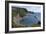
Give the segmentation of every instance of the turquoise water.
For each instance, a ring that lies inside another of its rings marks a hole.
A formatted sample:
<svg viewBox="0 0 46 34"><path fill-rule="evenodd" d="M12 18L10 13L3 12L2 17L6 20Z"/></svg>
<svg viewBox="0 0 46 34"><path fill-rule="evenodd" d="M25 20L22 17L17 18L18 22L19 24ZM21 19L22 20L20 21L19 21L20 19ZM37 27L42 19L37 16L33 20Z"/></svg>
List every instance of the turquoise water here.
<svg viewBox="0 0 46 34"><path fill-rule="evenodd" d="M33 24L37 24L39 20L40 22L41 20L41 14L39 13L33 13L35 14L28 13L27 15L23 17L23 18L20 22L20 23L25 25L30 26Z"/></svg>

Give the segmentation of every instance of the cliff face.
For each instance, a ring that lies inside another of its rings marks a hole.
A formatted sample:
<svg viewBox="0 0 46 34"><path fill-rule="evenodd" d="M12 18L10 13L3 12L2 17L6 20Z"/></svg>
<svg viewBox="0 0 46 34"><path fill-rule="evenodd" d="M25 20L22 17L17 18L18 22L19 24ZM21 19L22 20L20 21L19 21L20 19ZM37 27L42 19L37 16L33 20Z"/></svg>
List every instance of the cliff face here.
<svg viewBox="0 0 46 34"><path fill-rule="evenodd" d="M28 11L24 8L14 7L12 7L13 16L14 14L16 16L18 13L21 17L25 16Z"/></svg>

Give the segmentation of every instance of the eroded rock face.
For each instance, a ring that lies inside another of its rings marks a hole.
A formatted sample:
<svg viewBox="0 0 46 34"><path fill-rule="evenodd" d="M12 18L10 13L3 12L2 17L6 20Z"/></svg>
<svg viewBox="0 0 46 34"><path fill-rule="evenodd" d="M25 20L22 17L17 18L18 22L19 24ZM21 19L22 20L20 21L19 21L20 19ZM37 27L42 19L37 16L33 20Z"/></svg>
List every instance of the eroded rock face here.
<svg viewBox="0 0 46 34"><path fill-rule="evenodd" d="M12 7L13 15L15 15L16 16L19 12L19 16L21 16L22 17L26 15L27 11L27 9L23 8L16 7Z"/></svg>

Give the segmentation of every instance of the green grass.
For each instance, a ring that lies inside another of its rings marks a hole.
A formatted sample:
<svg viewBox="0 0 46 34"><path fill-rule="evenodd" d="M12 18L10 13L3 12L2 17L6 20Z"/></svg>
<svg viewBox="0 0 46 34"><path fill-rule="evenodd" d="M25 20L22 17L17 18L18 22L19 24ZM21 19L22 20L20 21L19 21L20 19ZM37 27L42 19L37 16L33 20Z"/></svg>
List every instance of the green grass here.
<svg viewBox="0 0 46 34"><path fill-rule="evenodd" d="M40 24L32 24L31 28L32 27L40 27Z"/></svg>

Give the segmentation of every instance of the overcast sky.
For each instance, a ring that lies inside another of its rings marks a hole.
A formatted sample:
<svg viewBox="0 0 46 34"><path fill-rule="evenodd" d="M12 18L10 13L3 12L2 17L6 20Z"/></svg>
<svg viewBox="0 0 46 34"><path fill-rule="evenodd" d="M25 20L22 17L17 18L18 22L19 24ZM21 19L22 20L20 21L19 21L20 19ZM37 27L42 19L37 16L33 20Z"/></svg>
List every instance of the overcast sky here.
<svg viewBox="0 0 46 34"><path fill-rule="evenodd" d="M23 8L25 8L29 11L36 12L41 12L41 6L35 5L37 6L33 5L32 7L32 4L16 4L12 6Z"/></svg>

